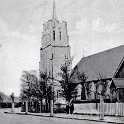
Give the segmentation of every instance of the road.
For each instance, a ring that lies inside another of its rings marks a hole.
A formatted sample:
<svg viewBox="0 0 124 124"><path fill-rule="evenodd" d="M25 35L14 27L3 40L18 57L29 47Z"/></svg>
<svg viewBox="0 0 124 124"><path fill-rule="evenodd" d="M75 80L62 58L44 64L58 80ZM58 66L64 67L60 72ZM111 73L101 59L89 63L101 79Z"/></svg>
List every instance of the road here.
<svg viewBox="0 0 124 124"><path fill-rule="evenodd" d="M25 115L9 114L5 114L2 112L0 112L0 124L106 124L108 123L101 122L89 121L83 120L79 120L65 119L57 118L41 117L39 116Z"/></svg>

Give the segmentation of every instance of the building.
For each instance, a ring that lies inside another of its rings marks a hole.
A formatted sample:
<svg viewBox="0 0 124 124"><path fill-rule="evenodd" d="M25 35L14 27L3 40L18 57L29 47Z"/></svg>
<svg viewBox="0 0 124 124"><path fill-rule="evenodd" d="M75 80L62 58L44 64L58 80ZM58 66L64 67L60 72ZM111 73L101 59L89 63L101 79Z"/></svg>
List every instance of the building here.
<svg viewBox="0 0 124 124"><path fill-rule="evenodd" d="M60 22L57 18L56 14L56 10L55 1L53 1L53 8L52 19L48 20L47 22L43 24L43 28L41 44L40 55L40 72L44 72L47 73L48 76L52 78L53 76L54 81L52 82L48 82L49 84L53 83L55 92L55 98L58 98L60 93L61 87L60 89L60 85L57 81L61 79L61 76L59 74L61 70L61 66L66 63L68 63L71 59L70 53L69 38L67 30L67 23L64 21Z"/></svg>
<svg viewBox="0 0 124 124"><path fill-rule="evenodd" d="M87 81L84 84L86 85L82 87L82 92L85 93L85 97L86 98L81 98L82 95L84 96L84 94L81 95L81 92L80 95L80 99L99 99L99 93L101 93L104 89L104 99L111 99L109 100L115 99L120 102L124 102L124 45L104 51L90 56L84 57L82 58L74 68L71 75L72 75L73 84L74 83L80 84L80 82L77 75L83 73L85 73L87 77Z"/></svg>

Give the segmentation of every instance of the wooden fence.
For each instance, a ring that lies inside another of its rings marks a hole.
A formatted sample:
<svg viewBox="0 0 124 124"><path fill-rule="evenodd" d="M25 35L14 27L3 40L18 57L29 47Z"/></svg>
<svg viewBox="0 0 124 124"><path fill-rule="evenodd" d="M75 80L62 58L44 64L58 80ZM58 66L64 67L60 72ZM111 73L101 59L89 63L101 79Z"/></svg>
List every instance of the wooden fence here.
<svg viewBox="0 0 124 124"><path fill-rule="evenodd" d="M97 116L100 112L100 104L98 103L82 103L80 104L74 104L74 113L89 114L97 114ZM120 116L124 116L124 103L103 103L104 105L103 104L104 108L104 115Z"/></svg>
<svg viewBox="0 0 124 124"><path fill-rule="evenodd" d="M104 114L107 115L113 115L120 116L124 116L124 103L104 103Z"/></svg>

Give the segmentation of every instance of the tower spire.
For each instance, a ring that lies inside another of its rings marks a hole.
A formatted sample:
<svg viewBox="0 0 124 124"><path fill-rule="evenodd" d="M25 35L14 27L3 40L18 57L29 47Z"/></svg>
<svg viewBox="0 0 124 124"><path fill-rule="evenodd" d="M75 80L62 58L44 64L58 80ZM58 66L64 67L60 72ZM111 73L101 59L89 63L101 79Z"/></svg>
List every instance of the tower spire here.
<svg viewBox="0 0 124 124"><path fill-rule="evenodd" d="M56 19L56 9L55 0L53 0L53 12L52 19Z"/></svg>

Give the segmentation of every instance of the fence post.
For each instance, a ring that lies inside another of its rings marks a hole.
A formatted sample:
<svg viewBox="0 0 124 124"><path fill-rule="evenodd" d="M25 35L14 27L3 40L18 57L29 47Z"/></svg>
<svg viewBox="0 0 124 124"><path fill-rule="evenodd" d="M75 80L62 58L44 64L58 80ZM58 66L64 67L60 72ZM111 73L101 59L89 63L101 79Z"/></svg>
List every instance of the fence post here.
<svg viewBox="0 0 124 124"><path fill-rule="evenodd" d="M104 104L104 115L105 115L107 110L107 106L105 102Z"/></svg>
<svg viewBox="0 0 124 124"><path fill-rule="evenodd" d="M122 107L122 103L120 103L120 115L121 117Z"/></svg>
<svg viewBox="0 0 124 124"><path fill-rule="evenodd" d="M118 108L119 106L119 115L121 115L121 104L120 102Z"/></svg>
<svg viewBox="0 0 124 124"><path fill-rule="evenodd" d="M117 109L118 111L117 105L117 101L115 104L115 114L117 117Z"/></svg>
<svg viewBox="0 0 124 124"><path fill-rule="evenodd" d="M122 109L123 113L122 116L124 116L124 103L122 103Z"/></svg>
<svg viewBox="0 0 124 124"><path fill-rule="evenodd" d="M109 111L109 107L107 102L106 104L106 115L108 115Z"/></svg>
<svg viewBox="0 0 124 124"><path fill-rule="evenodd" d="M112 115L112 105L113 104L109 103L110 107L110 115Z"/></svg>

